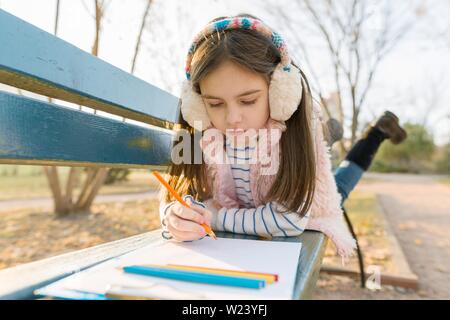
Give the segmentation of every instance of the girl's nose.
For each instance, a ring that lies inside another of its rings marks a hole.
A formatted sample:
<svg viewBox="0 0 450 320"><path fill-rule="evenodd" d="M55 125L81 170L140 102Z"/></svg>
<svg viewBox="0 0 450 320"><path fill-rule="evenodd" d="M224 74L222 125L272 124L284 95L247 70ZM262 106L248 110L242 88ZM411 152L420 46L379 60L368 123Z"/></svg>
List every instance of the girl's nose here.
<svg viewBox="0 0 450 320"><path fill-rule="evenodd" d="M227 117L226 119L229 125L232 126L238 124L242 121L242 116L240 111L239 108L231 106L230 106L227 111Z"/></svg>

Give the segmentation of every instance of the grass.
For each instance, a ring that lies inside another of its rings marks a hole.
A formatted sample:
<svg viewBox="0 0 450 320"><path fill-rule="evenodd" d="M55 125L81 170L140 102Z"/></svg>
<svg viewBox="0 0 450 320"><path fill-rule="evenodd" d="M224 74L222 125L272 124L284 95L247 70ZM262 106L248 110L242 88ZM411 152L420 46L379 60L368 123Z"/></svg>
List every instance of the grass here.
<svg viewBox="0 0 450 320"><path fill-rule="evenodd" d="M51 197L51 194L46 177L43 173L41 167L21 166L15 166L21 168L14 177L11 170L6 172L7 166L0 166L0 174L4 174L0 178L0 200L25 199L47 197ZM153 190L159 186L158 183L148 170L133 170L129 177L128 181L119 182L112 185L104 185L100 190L99 194L113 194L143 192ZM59 168L60 178L63 186L65 182L68 174L67 168ZM81 188L79 187L75 189L75 194L79 193Z"/></svg>
<svg viewBox="0 0 450 320"><path fill-rule="evenodd" d="M437 181L442 184L448 187L450 187L450 177L442 177L444 178L439 178Z"/></svg>
<svg viewBox="0 0 450 320"><path fill-rule="evenodd" d="M41 175L42 176L6 176L0 177L0 200L4 200L26 198L47 197L51 196L47 181L45 176Z"/></svg>

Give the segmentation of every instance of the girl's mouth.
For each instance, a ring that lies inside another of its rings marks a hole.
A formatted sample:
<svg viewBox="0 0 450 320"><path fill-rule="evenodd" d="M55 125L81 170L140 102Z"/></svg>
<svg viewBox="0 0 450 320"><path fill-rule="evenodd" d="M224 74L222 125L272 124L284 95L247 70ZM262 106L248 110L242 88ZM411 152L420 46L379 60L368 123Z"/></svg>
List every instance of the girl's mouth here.
<svg viewBox="0 0 450 320"><path fill-rule="evenodd" d="M237 136L241 135L245 133L245 130L243 129L226 129L226 135L233 136Z"/></svg>

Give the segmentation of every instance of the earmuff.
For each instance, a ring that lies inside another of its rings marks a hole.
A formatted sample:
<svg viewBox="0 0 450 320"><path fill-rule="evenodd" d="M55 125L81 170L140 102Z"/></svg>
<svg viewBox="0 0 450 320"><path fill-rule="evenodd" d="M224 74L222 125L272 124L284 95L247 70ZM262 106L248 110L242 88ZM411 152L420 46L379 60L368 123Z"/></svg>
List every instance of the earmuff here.
<svg viewBox="0 0 450 320"><path fill-rule="evenodd" d="M285 121L289 119L296 110L302 98L302 77L299 69L294 66L288 54L285 43L279 34L273 31L260 20L248 17L233 17L215 21L209 24L195 37L188 54L186 64L186 75L187 79L183 82L181 94L181 113L186 122L197 130L204 130L212 126L208 116L205 105L201 97L193 88L190 79L191 62L197 46L201 41L209 35L223 30L238 29L249 29L257 31L269 39L280 53L281 61L276 67L271 77L269 88L270 117L274 120L279 121Z"/></svg>

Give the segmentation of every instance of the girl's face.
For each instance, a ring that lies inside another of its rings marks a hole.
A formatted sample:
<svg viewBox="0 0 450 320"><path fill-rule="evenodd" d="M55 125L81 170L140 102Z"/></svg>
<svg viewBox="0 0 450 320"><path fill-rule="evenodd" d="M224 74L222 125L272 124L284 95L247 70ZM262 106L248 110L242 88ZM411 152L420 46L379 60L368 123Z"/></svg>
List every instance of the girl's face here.
<svg viewBox="0 0 450 320"><path fill-rule="evenodd" d="M201 95L206 106L206 109L213 126L225 134L238 134L243 130L253 129L257 130L263 128L269 118L269 105L268 84L264 76L249 70L230 61L225 61L199 82Z"/></svg>

